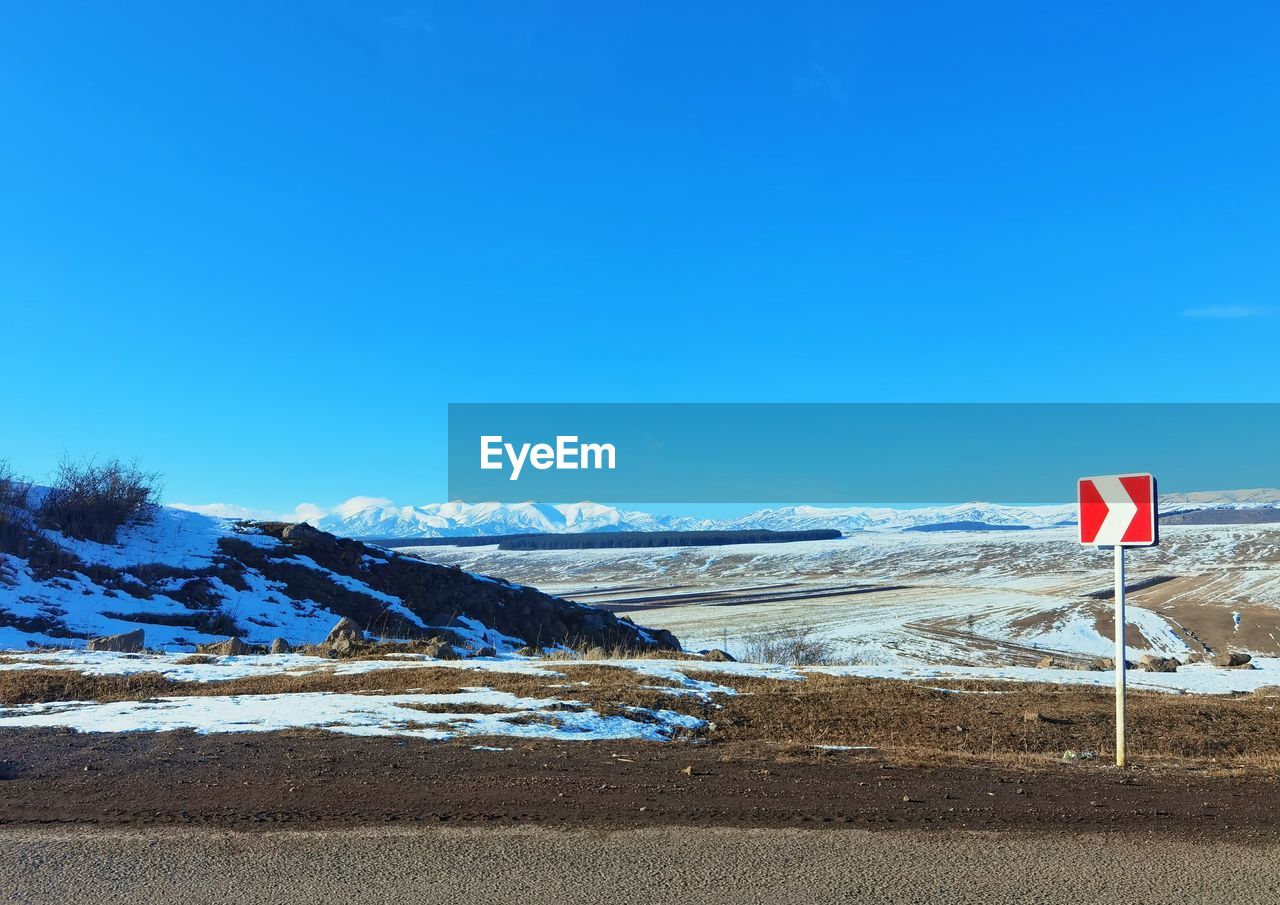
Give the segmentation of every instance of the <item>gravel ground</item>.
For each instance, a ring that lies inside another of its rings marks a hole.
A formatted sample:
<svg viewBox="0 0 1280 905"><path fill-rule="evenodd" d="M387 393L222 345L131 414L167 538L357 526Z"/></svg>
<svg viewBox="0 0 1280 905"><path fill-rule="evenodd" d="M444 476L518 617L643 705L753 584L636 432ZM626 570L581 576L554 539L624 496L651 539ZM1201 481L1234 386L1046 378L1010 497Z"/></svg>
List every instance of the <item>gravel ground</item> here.
<svg viewBox="0 0 1280 905"><path fill-rule="evenodd" d="M183 828L160 831L41 828L0 828L0 886L9 902L109 905L113 903L272 903L493 903L656 902L709 904L734 902L993 903L1123 902L1127 904L1196 902L1269 903L1280 897L1280 846L1143 837L1131 834L1041 835L848 831L820 833L791 829L667 828L611 831L508 828L397 829L247 833Z"/></svg>

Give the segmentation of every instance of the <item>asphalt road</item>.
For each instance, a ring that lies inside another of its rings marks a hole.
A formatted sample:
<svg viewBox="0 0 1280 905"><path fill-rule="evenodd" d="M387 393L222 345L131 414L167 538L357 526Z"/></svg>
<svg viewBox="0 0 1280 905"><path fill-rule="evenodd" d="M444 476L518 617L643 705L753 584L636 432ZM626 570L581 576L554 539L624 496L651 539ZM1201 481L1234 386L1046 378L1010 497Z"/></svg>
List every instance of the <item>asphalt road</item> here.
<svg viewBox="0 0 1280 905"><path fill-rule="evenodd" d="M625 831L486 828L387 829L246 833L181 828L141 830L0 828L0 901L67 904L219 903L289 905L293 903L553 903L813 903L1053 903L1269 903L1280 900L1280 845L1107 834L1051 835L897 831L700 828L671 827Z"/></svg>

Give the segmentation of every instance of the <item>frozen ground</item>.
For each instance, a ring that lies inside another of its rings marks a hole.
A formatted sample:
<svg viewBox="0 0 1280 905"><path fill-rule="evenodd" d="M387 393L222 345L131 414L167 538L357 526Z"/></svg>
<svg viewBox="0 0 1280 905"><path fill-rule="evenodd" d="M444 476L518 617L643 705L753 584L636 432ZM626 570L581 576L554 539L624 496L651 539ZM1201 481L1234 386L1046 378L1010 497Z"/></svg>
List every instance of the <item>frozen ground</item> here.
<svg viewBox="0 0 1280 905"><path fill-rule="evenodd" d="M455 694L303 693L179 696L115 702L65 701L0 708L0 728L63 727L85 732L162 731L189 729L199 732L253 732L313 728L354 735L399 735L432 740L460 736L503 736L565 740L665 740L703 725L701 719L667 709L625 708L623 713L603 715L574 698L575 681L556 662L515 657L446 661L410 656L388 660L342 661L295 655L223 657L204 663L182 663L179 655L49 651L4 657L0 671L63 669L90 675L121 675L156 672L172 680L216 683L249 677L324 673L371 674L371 688L377 689L376 672L428 665L459 670L473 683ZM1113 673L1019 667L853 665L797 668L772 665L645 659L591 661L595 665L634 670L638 687L647 687L645 679L675 683L659 690L671 695L737 694L728 682L731 677L752 677L801 682L810 674L932 681L965 679L1108 686ZM1229 694L1280 684L1280 658L1258 658L1255 669L1218 669L1205 665L1187 666L1173 673L1130 672L1131 688L1179 693ZM554 696L523 697L485 687L486 677L507 673L541 676L549 680L546 688L564 691Z"/></svg>
<svg viewBox="0 0 1280 905"><path fill-rule="evenodd" d="M802 627L833 643L836 660L872 667L1030 664L1045 653L1106 657L1112 652L1111 600L1096 596L1112 587L1112 554L1077 544L1073 528L1010 532L860 533L838 540L807 543L640 550L500 551L495 547L431 547L418 550L425 557L525 583L630 615L640 623L673 630L689 649L720 647L739 654L753 635ZM1162 546L1128 552L1129 582L1159 581L1128 594L1127 639L1134 653L1182 654L1206 649L1280 656L1280 525L1170 527L1162 530Z"/></svg>

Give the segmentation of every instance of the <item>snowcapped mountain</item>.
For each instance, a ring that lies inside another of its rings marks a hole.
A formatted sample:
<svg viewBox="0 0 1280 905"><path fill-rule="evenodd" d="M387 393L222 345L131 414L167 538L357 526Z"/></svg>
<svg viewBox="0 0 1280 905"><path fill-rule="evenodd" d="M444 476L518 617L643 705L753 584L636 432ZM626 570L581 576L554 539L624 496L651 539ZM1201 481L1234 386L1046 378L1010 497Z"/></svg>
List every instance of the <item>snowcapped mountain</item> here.
<svg viewBox="0 0 1280 905"><path fill-rule="evenodd" d="M511 504L489 503L470 504L455 502L417 506L369 506L347 515L331 514L316 520L314 524L321 529L342 536L371 538L492 536L527 533L560 533L614 531L698 530L714 525L709 520L652 515L589 502L553 505L530 502Z"/></svg>
<svg viewBox="0 0 1280 905"><path fill-rule="evenodd" d="M1160 494L1159 502L1160 512L1169 513L1180 511L1212 509L1233 509L1280 508L1280 490L1269 488L1259 488L1233 491L1209 491L1178 494Z"/></svg>
<svg viewBox="0 0 1280 905"><path fill-rule="evenodd" d="M777 530L795 530L833 528L848 532L867 530L896 530L927 525L962 523L1001 526L1042 528L1071 523L1075 520L1075 505L1020 507L977 502L952 506L903 509L859 507L839 508L823 508L804 506L762 510L724 524L724 528L737 529L763 528Z"/></svg>
<svg viewBox="0 0 1280 905"><path fill-rule="evenodd" d="M829 508L806 506L765 509L734 519L720 520L655 515L589 502L553 505L530 502L514 504L487 503L471 504L456 502L402 507L371 505L348 514L329 514L314 523L323 530L342 536L372 538L497 536L506 534L617 531L774 529L778 530L837 529L847 533L862 531L886 531L949 524L1041 528L1075 524L1075 505L1015 506L976 502L950 506L901 509L878 507ZM1165 513L1212 509L1280 508L1280 489L1255 489L1161 495L1160 508Z"/></svg>

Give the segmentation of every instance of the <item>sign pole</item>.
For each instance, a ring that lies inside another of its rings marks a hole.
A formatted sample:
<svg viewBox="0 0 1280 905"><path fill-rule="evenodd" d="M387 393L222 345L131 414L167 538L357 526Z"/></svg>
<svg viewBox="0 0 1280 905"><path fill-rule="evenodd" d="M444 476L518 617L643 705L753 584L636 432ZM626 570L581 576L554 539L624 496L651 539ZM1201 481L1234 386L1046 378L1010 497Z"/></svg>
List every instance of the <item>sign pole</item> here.
<svg viewBox="0 0 1280 905"><path fill-rule="evenodd" d="M1079 478L1077 484L1080 543L1104 549L1109 546L1114 549L1114 655L1116 706L1116 766L1122 768L1126 765L1125 693L1126 687L1125 634L1125 579L1124 548L1128 546L1154 546L1159 543L1158 530L1156 479L1150 472Z"/></svg>
<svg viewBox="0 0 1280 905"><path fill-rule="evenodd" d="M1126 762L1125 741L1126 734L1125 721L1126 666L1125 649L1125 582L1124 547L1117 543L1114 547L1115 611L1115 679L1116 701L1116 766L1123 768Z"/></svg>

